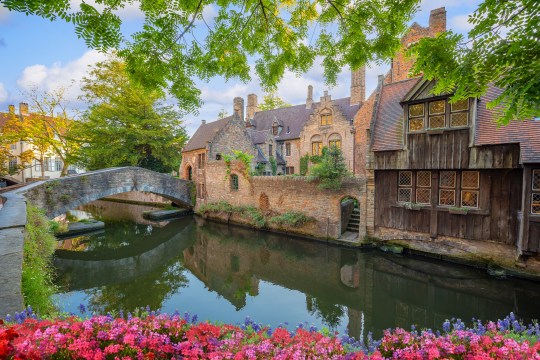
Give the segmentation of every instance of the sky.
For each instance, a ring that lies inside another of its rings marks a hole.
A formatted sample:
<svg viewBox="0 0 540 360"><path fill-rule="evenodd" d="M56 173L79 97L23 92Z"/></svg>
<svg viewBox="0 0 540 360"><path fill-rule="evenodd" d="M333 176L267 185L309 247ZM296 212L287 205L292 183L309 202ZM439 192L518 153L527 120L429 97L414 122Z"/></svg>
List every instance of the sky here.
<svg viewBox="0 0 540 360"><path fill-rule="evenodd" d="M68 87L67 99L69 108L81 110L86 106L76 98L80 94L79 81L86 73L89 66L105 58L103 54L88 48L82 39L78 39L74 31L73 25L60 21L53 22L37 17L9 11L0 4L0 111L7 111L9 104L15 104L17 109L20 102L25 102L24 93L34 87L47 91L53 90L60 86ZM206 82L201 81L197 83L202 92L201 96L204 103L198 114L187 115L184 119L188 133L192 135L203 119L209 121L215 120L222 109L232 114L233 97L242 96L247 104L247 94L256 93L261 101L264 94L259 87L256 77L248 83L237 81L226 82L218 77ZM336 87L330 88L323 82L323 68L317 63L311 70L299 77L291 73L286 74L279 87L277 93L282 99L291 104L304 104L307 94L307 86L311 84L314 88L314 99L318 99L326 89L333 98L349 97L350 75L349 69L343 69ZM427 27L430 10L445 6L447 11L447 28L466 35L471 27L466 18L476 9L481 0L423 0L417 13L412 21ZM135 32L142 23L142 14L135 5L129 5L118 14L123 20L122 30L125 35ZM389 65L374 66L366 68L366 93L367 97L375 89L378 75L386 73ZM215 9L208 7L202 13L208 23L216 13ZM72 5L78 6L82 0L71 0Z"/></svg>

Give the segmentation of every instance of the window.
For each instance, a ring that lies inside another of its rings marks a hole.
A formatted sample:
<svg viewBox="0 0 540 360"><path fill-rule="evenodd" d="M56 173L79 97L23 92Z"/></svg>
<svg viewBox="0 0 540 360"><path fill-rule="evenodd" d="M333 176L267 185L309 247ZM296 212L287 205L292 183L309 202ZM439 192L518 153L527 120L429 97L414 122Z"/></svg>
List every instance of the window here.
<svg viewBox="0 0 540 360"><path fill-rule="evenodd" d="M16 150L17 148L17 144L15 143L16 144L11 144L10 147L11 150Z"/></svg>
<svg viewBox="0 0 540 360"><path fill-rule="evenodd" d="M417 171L416 188L416 203L421 204L431 204L431 171Z"/></svg>
<svg viewBox="0 0 540 360"><path fill-rule="evenodd" d="M327 110L321 113L321 118L320 125L323 126L333 125L332 113Z"/></svg>
<svg viewBox="0 0 540 360"><path fill-rule="evenodd" d="M190 166L188 166L187 169L187 176L189 181L192 181L193 177L192 167Z"/></svg>
<svg viewBox="0 0 540 360"><path fill-rule="evenodd" d="M479 192L479 171L462 171L461 188L461 207L478 208Z"/></svg>
<svg viewBox="0 0 540 360"><path fill-rule="evenodd" d="M48 157L45 157L44 159L44 163L45 171L54 171L53 168L53 159Z"/></svg>
<svg viewBox="0 0 540 360"><path fill-rule="evenodd" d="M335 147L339 149L341 149L341 140L330 140L329 142L329 146L330 148Z"/></svg>
<svg viewBox="0 0 540 360"><path fill-rule="evenodd" d="M204 169L205 165L205 153L201 153L203 154L198 154L198 168L200 169Z"/></svg>
<svg viewBox="0 0 540 360"><path fill-rule="evenodd" d="M540 214L540 169L538 170L533 170L532 175L532 190L531 213L534 214Z"/></svg>
<svg viewBox="0 0 540 360"><path fill-rule="evenodd" d="M429 102L429 128L434 129L441 128L445 128L445 116L446 100L435 101Z"/></svg>
<svg viewBox="0 0 540 360"><path fill-rule="evenodd" d="M11 172L16 171L17 167L17 158L15 157L10 157L9 160L9 165L8 163L9 171Z"/></svg>
<svg viewBox="0 0 540 360"><path fill-rule="evenodd" d="M312 142L312 154L313 156L318 155L322 155L322 142L316 141L317 142Z"/></svg>
<svg viewBox="0 0 540 360"><path fill-rule="evenodd" d="M273 146L274 145L270 144L268 146L268 153L270 157L273 157Z"/></svg>
<svg viewBox="0 0 540 360"><path fill-rule="evenodd" d="M412 202L412 171L400 171L398 174L398 202Z"/></svg>
<svg viewBox="0 0 540 360"><path fill-rule="evenodd" d="M424 104L423 103L419 104L409 105L408 112L409 110L409 131L411 132L418 131L422 131L424 128Z"/></svg>
<svg viewBox="0 0 540 360"><path fill-rule="evenodd" d="M41 163L36 160L34 161L35 167L35 171L37 172L41 172Z"/></svg>
<svg viewBox="0 0 540 360"><path fill-rule="evenodd" d="M54 163L55 167L55 171L62 171L63 164L61 159L60 158L56 158Z"/></svg>
<svg viewBox="0 0 540 360"><path fill-rule="evenodd" d="M441 171L439 175L439 187L440 185L439 194L439 205L446 206L455 206L455 199L456 177L456 171Z"/></svg>
<svg viewBox="0 0 540 360"><path fill-rule="evenodd" d="M286 168L286 175L290 175L294 174L294 168L293 166L289 166L287 167Z"/></svg>
<svg viewBox="0 0 540 360"><path fill-rule="evenodd" d="M285 155L287 156L291 156L291 143L286 143L285 146Z"/></svg>
<svg viewBox="0 0 540 360"><path fill-rule="evenodd" d="M290 132L290 128L288 125L287 128L286 133L289 134Z"/></svg>
<svg viewBox="0 0 540 360"><path fill-rule="evenodd" d="M222 159L222 157L220 153L217 153L215 157L215 160L219 160L218 161Z"/></svg>
<svg viewBox="0 0 540 360"><path fill-rule="evenodd" d="M239 182L238 175L234 174L233 173L230 177L230 187L232 191L238 191L239 189Z"/></svg>
<svg viewBox="0 0 540 360"><path fill-rule="evenodd" d="M450 127L461 127L468 126L469 106L469 99L464 99L466 100L461 100L451 104Z"/></svg>

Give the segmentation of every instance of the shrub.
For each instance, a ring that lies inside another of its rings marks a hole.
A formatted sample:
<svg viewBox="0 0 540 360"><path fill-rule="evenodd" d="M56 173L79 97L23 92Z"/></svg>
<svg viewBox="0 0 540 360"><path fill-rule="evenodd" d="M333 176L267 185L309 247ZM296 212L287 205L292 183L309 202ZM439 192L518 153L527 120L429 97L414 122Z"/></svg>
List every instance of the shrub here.
<svg viewBox="0 0 540 360"><path fill-rule="evenodd" d="M341 149L335 147L328 149L324 147L320 162L312 167L310 174L315 177L320 181L319 188L324 189L331 189L336 190L340 188L344 178L349 175Z"/></svg>
<svg viewBox="0 0 540 360"><path fill-rule="evenodd" d="M288 211L280 215L276 216L270 218L269 222L279 225L285 225L293 227L296 226L300 226L308 222L316 220L314 218L306 216L303 212Z"/></svg>
<svg viewBox="0 0 540 360"><path fill-rule="evenodd" d="M275 176L277 173L277 162L275 158L276 157L271 156L269 159L270 164L271 168L272 175Z"/></svg>
<svg viewBox="0 0 540 360"><path fill-rule="evenodd" d="M27 205L27 220L23 253L22 288L25 303L32 306L38 312L42 314L51 314L56 310L51 298L57 290L53 283L53 275L52 256L54 252L56 244L56 239L51 231L57 227L46 218L43 211L33 206Z"/></svg>
<svg viewBox="0 0 540 360"><path fill-rule="evenodd" d="M307 154L300 158L300 169L299 169L301 177L302 176L306 176L308 172L309 155Z"/></svg>

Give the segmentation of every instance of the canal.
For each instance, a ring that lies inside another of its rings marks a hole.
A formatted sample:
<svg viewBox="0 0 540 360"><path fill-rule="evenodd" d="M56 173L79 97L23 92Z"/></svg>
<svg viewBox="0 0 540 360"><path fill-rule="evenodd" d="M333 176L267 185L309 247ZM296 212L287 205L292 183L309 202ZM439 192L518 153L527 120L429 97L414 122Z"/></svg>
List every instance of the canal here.
<svg viewBox="0 0 540 360"><path fill-rule="evenodd" d="M379 338L385 328L400 326L407 328L414 324L420 327L440 328L446 318L495 320L513 312L526 321L540 318L540 284L520 279L500 279L489 276L486 271L426 258L391 254L375 250L355 250L258 231L205 221L195 217L156 222L143 219L141 214L151 207L125 204L99 200L70 214L79 218L92 217L107 223L104 231L59 241L54 261L59 289L56 300L61 310L79 314L81 303L91 312L128 312L142 306L169 313L177 311L197 314L198 319L216 322L241 323L248 316L260 323L275 326L282 324L292 329L302 322L320 327L326 327L358 337L371 332Z"/></svg>

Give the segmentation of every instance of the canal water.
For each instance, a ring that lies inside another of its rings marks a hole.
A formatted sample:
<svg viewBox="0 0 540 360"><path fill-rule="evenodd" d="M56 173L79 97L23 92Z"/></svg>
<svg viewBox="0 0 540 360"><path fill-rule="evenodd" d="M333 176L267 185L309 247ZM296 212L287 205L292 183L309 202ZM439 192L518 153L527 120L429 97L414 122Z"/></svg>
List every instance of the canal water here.
<svg viewBox="0 0 540 360"><path fill-rule="evenodd" d="M104 313L122 310L126 313L142 306L169 313L177 311L197 314L199 320L209 320L213 322L242 323L247 316L257 322L275 327L281 324L292 329L300 323L329 328L359 337L371 332L378 338L384 329L398 326L408 328L412 325L437 329L449 318L495 320L513 312L526 321L540 318L540 284L518 279L499 279L489 276L486 271L426 258L389 254L376 250L352 250L316 242L205 221L196 217L157 222L145 220L140 215L150 207L97 201L72 214L80 218L93 217L106 223L105 231L60 241L55 254L55 264L59 289L56 300L61 310L78 314L81 303L91 312Z"/></svg>

